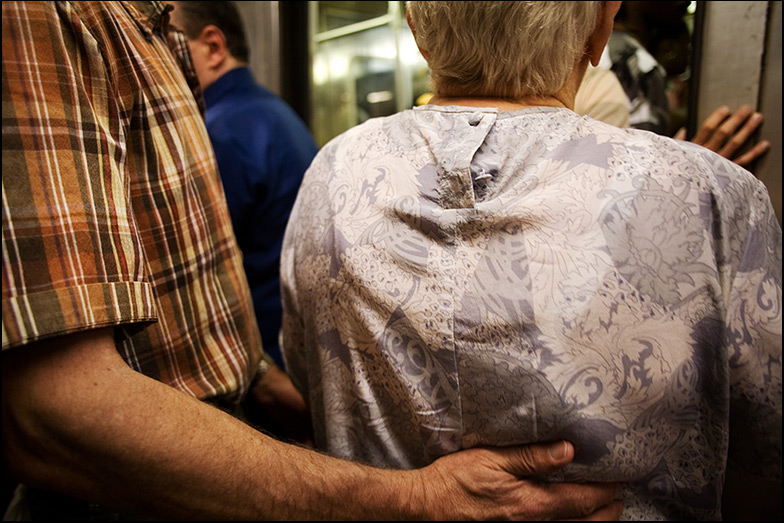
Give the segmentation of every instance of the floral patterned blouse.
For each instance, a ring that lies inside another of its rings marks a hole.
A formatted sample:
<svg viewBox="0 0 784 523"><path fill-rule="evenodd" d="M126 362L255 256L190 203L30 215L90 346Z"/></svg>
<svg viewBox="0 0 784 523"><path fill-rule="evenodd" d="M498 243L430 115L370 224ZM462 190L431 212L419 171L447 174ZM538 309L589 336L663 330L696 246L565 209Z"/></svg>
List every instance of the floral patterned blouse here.
<svg viewBox="0 0 784 523"><path fill-rule="evenodd" d="M763 477L781 478L781 231L764 186L746 171L703 148L643 131L615 128L564 109L538 108L499 113L494 109L426 106L366 122L326 144L307 172L286 233L281 268L284 307L283 346L289 374L311 404L318 446L335 455L387 467L416 468L459 449L483 445L512 445L566 438L575 444L576 460L551 480L624 482L625 519L717 519L726 467Z"/></svg>

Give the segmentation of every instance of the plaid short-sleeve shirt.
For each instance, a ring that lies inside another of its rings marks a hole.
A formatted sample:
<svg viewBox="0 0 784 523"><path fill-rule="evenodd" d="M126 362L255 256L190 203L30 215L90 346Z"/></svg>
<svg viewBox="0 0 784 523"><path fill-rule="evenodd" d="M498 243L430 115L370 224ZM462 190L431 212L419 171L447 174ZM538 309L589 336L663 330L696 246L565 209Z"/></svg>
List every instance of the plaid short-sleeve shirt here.
<svg viewBox="0 0 784 523"><path fill-rule="evenodd" d="M132 368L199 398L238 399L247 389L262 350L246 282L200 106L200 92L181 34L168 31L168 15L163 4L155 2L2 2L3 71L2 286L3 314L2 348L14 350L33 341L104 326L115 326L118 350Z"/></svg>

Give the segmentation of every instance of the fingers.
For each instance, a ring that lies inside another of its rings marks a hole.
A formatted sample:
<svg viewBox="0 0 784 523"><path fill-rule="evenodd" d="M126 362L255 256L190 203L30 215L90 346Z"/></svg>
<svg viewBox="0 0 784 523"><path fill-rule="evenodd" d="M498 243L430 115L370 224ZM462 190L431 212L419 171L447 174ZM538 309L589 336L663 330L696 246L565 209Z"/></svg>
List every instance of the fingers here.
<svg viewBox="0 0 784 523"><path fill-rule="evenodd" d="M610 521L619 519L623 511L623 504L620 500L616 500L602 507L590 514L582 518L576 520L589 521Z"/></svg>
<svg viewBox="0 0 784 523"><path fill-rule="evenodd" d="M720 106L705 120L692 141L694 143L701 145L705 145L719 126L730 114L730 109L726 106Z"/></svg>
<svg viewBox="0 0 784 523"><path fill-rule="evenodd" d="M745 167L750 164L759 157L769 150L770 146L770 142L764 140L755 145L753 148L738 158L732 160L740 166Z"/></svg>
<svg viewBox="0 0 784 523"><path fill-rule="evenodd" d="M526 497L538 499L533 507L528 507L537 518L552 519L577 518L579 520L614 520L620 517L623 507L621 500L621 486L616 483L593 483L587 484L545 483L522 481L531 490ZM518 477L533 476L543 476L554 472L571 462L574 457L574 449L571 443L566 440L505 449L506 453L498 457L501 468L505 471ZM533 497L532 492L539 492ZM542 512L536 516L537 510Z"/></svg>
<svg viewBox="0 0 784 523"><path fill-rule="evenodd" d="M721 123L704 145L707 148L715 152L719 152L736 131L748 118L752 111L747 105L742 106L734 113Z"/></svg>
<svg viewBox="0 0 784 523"><path fill-rule="evenodd" d="M743 105L731 114L726 106L719 107L705 120L692 142L701 145L742 166L746 166L763 154L769 149L769 142L763 140L738 158L734 157L759 127L763 120L761 113L753 112L749 106ZM686 135L679 130L675 137L682 140Z"/></svg>
<svg viewBox="0 0 784 523"><path fill-rule="evenodd" d="M554 472L571 462L574 456L573 446L568 441L557 441L548 443L528 445L520 447L513 447L497 450L498 465L501 469L510 474L520 477L546 475Z"/></svg>
<svg viewBox="0 0 784 523"><path fill-rule="evenodd" d="M762 122L762 115L759 113L755 113L749 117L751 111L750 108L748 112L744 111L741 115L745 115L745 119L742 121L737 112L729 118L726 123L722 125L719 131L726 126L725 134L718 133L721 140L726 140L725 145L716 151L726 158L732 159L735 155L735 152L743 146L752 134ZM743 126L740 130L736 132L735 131L742 122Z"/></svg>
<svg viewBox="0 0 784 523"><path fill-rule="evenodd" d="M750 118L746 116L745 122L739 131L735 133L735 127L729 127L728 130L730 138L724 146L717 152L726 158L732 158L737 150L741 148L746 141L762 122L762 115L759 113L754 113ZM738 113L736 113L726 122L730 122L735 118ZM752 111L749 108L749 113Z"/></svg>
<svg viewBox="0 0 784 523"><path fill-rule="evenodd" d="M679 140L685 140L687 135L687 132L685 127L681 127L675 134L672 138Z"/></svg>
<svg viewBox="0 0 784 523"><path fill-rule="evenodd" d="M567 518L595 520L617 519L622 511L620 486L615 483L546 483L541 478L571 462L574 457L574 447L565 440L545 444L500 448L478 448L465 450L442 457L421 471L424 477L437 478L421 481L427 498L436 494L436 499L461 500L457 503L436 504L441 512L439 519L465 519L560 520Z"/></svg>
<svg viewBox="0 0 784 523"><path fill-rule="evenodd" d="M621 516L623 509L620 484L614 483L562 484L555 483L541 486L547 489L546 495L542 495L543 516L554 519L593 520L614 520Z"/></svg>
<svg viewBox="0 0 784 523"><path fill-rule="evenodd" d="M735 129L730 126L728 128L730 138L724 146L717 150L715 149L720 155L731 160L734 158L735 154L746 142L754 131L756 131L762 122L762 115L759 113L754 113L751 117L746 119L746 122L736 134ZM727 122L731 121L736 117L733 115Z"/></svg>

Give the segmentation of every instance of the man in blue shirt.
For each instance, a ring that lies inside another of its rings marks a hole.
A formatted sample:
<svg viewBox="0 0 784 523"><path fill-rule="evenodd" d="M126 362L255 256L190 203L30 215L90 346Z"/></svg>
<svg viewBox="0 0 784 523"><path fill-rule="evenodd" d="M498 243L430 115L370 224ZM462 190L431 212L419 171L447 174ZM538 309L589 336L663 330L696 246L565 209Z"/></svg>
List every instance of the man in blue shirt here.
<svg viewBox="0 0 784 523"><path fill-rule="evenodd" d="M185 1L173 2L172 25L184 32L187 38L196 72L203 90L206 107L206 125L216 156L234 229L241 251L265 351L283 368L278 341L281 318L279 282L279 262L283 235L302 177L317 151L317 147L306 125L286 103L270 91L256 83L248 66L249 50L240 15L233 2L206 2Z"/></svg>

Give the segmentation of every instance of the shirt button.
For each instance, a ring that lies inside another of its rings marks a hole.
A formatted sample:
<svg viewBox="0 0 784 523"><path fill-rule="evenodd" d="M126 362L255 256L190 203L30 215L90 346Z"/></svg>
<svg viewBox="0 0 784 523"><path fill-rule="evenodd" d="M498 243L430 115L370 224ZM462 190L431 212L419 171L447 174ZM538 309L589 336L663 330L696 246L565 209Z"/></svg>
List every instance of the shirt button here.
<svg viewBox="0 0 784 523"><path fill-rule="evenodd" d="M469 125L473 126L477 126L480 122L482 120L483 114L482 112L476 112L472 114L471 114L468 121Z"/></svg>

